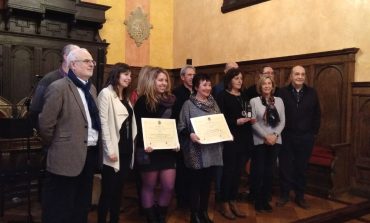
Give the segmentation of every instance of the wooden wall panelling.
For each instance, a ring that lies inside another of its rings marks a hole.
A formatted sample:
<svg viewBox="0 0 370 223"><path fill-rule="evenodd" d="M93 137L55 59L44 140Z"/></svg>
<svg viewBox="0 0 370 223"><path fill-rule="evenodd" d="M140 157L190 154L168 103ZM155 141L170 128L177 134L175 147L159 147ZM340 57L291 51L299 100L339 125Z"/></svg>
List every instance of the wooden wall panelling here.
<svg viewBox="0 0 370 223"><path fill-rule="evenodd" d="M101 5L81 2L78 0L51 0L47 1L41 0L24 1L18 0L9 0L1 4L5 6L0 11L1 16L0 25L0 82L1 84L0 95L6 98L15 104L28 95L28 94L37 83L36 75L43 75L59 67L62 60L61 55L61 50L66 44L73 43L89 50L93 57L98 63L92 80L100 90L104 69L106 49L108 44L104 41L100 39L98 32L105 20L105 11L111 7Z"/></svg>
<svg viewBox="0 0 370 223"><path fill-rule="evenodd" d="M351 183L353 192L365 196L370 197L370 136L370 82L365 82L361 83L353 83L352 86L353 106L352 117L352 127L353 133L352 138L351 161L352 166Z"/></svg>

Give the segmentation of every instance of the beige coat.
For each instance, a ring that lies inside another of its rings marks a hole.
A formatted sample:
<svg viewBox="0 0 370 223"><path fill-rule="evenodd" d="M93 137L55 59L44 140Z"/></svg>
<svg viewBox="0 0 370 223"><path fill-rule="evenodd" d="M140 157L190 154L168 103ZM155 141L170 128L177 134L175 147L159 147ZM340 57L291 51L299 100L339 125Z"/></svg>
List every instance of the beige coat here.
<svg viewBox="0 0 370 223"><path fill-rule="evenodd" d="M87 121L85 110L82 100L77 88L69 78L65 77L52 83L47 89L45 93L45 102L42 111L39 116L39 124L40 132L43 142L47 149L47 170L52 173L60 175L73 177L79 175L83 169L85 164L87 153L88 122ZM96 101L96 90L94 86L91 86L90 92Z"/></svg>
<svg viewBox="0 0 370 223"><path fill-rule="evenodd" d="M114 168L116 172L119 171L120 164L119 157L119 150L118 145L120 138L120 131L122 124L128 116L129 114L126 108L122 103L111 85L109 85L100 92L98 98L98 104L100 117L101 121L102 131L103 157L103 164L110 166ZM133 148L133 153L131 162L130 166L133 167L134 161L134 154L135 150L134 143L137 132L135 117L133 114L132 121L132 128ZM112 162L108 156L114 153L118 156L118 162Z"/></svg>

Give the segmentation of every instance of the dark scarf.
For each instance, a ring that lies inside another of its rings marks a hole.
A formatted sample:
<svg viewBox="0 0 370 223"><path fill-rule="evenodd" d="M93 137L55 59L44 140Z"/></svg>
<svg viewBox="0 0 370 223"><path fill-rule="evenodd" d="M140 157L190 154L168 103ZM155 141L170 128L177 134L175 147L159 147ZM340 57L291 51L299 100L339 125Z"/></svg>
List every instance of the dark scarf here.
<svg viewBox="0 0 370 223"><path fill-rule="evenodd" d="M275 102L274 97L272 96L268 98L268 100L265 99L267 98L260 96L262 103L266 108L263 118L266 124L272 127L276 127L280 121L280 118L277 110L274 104Z"/></svg>
<svg viewBox="0 0 370 223"><path fill-rule="evenodd" d="M168 96L163 96L159 98L159 104L161 109L160 113L162 118L170 118L172 114L172 106L174 105L176 98L174 95L166 95Z"/></svg>
<svg viewBox="0 0 370 223"><path fill-rule="evenodd" d="M159 98L159 104L165 107L165 108L169 108L173 106L175 102L176 98L174 95L169 95L167 96L163 96Z"/></svg>
<svg viewBox="0 0 370 223"><path fill-rule="evenodd" d="M87 82L87 84L83 84L76 76L71 69L70 71L69 69L68 76L76 86L77 87L81 89L84 93L86 101L87 101L89 113L90 113L90 117L92 122L92 128L98 131L102 130L101 129L101 126L100 121L99 112L95 102L90 92L91 84L91 82Z"/></svg>
<svg viewBox="0 0 370 223"><path fill-rule="evenodd" d="M191 94L189 98L192 103L199 108L204 111L211 113L219 113L220 111L218 107L216 102L212 96L213 95L209 95L207 99L207 101L200 101L197 99L195 94Z"/></svg>

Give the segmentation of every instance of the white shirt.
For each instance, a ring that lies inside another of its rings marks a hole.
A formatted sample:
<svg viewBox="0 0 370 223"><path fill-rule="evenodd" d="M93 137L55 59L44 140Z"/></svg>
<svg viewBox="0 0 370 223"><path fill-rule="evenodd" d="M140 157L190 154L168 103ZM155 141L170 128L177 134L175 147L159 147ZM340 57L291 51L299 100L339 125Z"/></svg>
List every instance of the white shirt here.
<svg viewBox="0 0 370 223"><path fill-rule="evenodd" d="M91 118L88 107L84 92L83 91L83 90L77 87L79 93L83 103L87 119L88 125L88 133L87 146L96 146L97 144L99 132L92 128L92 123ZM82 83L86 85L88 82L77 77Z"/></svg>

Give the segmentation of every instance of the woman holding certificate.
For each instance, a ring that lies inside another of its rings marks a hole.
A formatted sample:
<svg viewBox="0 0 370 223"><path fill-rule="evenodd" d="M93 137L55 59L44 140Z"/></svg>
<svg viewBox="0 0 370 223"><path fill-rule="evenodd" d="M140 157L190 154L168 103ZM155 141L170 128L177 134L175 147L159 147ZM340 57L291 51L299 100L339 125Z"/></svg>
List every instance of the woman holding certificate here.
<svg viewBox="0 0 370 223"><path fill-rule="evenodd" d="M249 149L252 145L252 138L251 123L256 119L252 119L252 114L247 96L241 91L243 82L243 77L241 71L238 69L230 69L226 74L224 81L225 90L218 95L217 100L219 106L226 119L229 128L234 138L233 141L224 142L223 157L223 172L221 182L221 199L222 203L220 211L225 218L232 220L236 218L236 217L245 218L246 214L239 209L236 202L240 180L242 169L243 171L244 158L249 155Z"/></svg>
<svg viewBox="0 0 370 223"><path fill-rule="evenodd" d="M113 66L108 78L106 86L100 93L98 97L98 105L102 128L103 158L101 193L98 208L98 223L105 223L108 212L110 213L110 223L119 222L121 195L125 177L127 177L129 170L133 165L133 142L136 136L136 123L133 112L133 109L129 100L128 91L128 87L131 82L131 74L130 67L126 64L122 63L118 63Z"/></svg>
<svg viewBox="0 0 370 223"><path fill-rule="evenodd" d="M254 178L256 187L255 196L255 210L259 212L271 212L272 208L268 202L268 195L271 194L273 171L273 164L277 157L277 151L281 146L282 140L280 135L285 125L285 118L284 105L282 99L274 96L275 83L271 76L264 75L258 80L256 88L260 96L251 99L250 103L252 107L252 116L256 118L256 122L252 125L253 131L254 148L252 151L252 167L255 171L255 176Z"/></svg>
<svg viewBox="0 0 370 223"><path fill-rule="evenodd" d="M184 104L180 113L178 125L177 127L180 134L180 142L184 157L185 166L189 169L189 178L191 181L189 187L190 193L191 223L210 223L212 222L208 215L208 202L210 194L210 187L213 174L213 166L223 166L222 154L223 143L200 144L199 138L194 132L191 122L191 118L215 114L219 114L220 110L216 102L211 95L211 84L210 77L205 74L197 74L193 77L192 84L193 82L192 88L193 92Z"/></svg>
<svg viewBox="0 0 370 223"><path fill-rule="evenodd" d="M154 150L150 147L144 148L143 132L142 125L142 118L170 118L172 113L172 107L175 101L175 96L171 94L171 82L167 71L158 67L153 67L147 72L148 77L142 83L142 94L138 99L134 107L138 131L136 146L136 152L135 156L137 167L141 175L142 184L141 193L141 204L146 214L148 222L165 222L167 208L171 200L174 187L176 173L175 169L176 158L175 151L166 149ZM154 190L159 179L161 185L158 199L154 197ZM157 200L157 205L153 202Z"/></svg>

